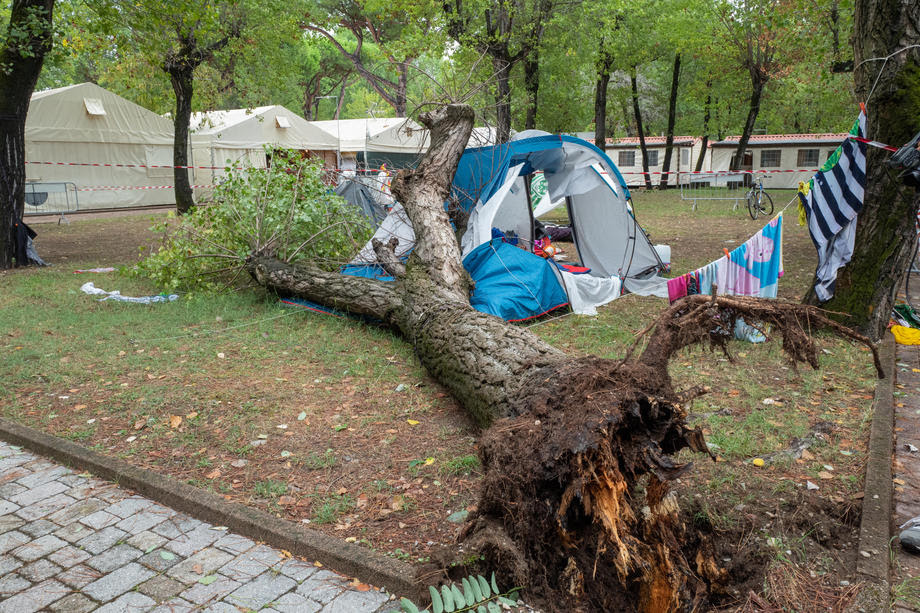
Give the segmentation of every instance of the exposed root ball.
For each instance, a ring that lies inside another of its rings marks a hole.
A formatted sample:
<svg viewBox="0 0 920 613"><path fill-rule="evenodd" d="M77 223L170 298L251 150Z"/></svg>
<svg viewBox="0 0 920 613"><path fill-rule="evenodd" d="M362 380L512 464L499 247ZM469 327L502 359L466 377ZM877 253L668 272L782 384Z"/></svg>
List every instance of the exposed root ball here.
<svg viewBox="0 0 920 613"><path fill-rule="evenodd" d="M477 518L468 526L466 543L481 550L502 551L497 560L488 556L503 574L525 584L547 610L590 611L670 611L707 593L705 579L691 579L698 565L683 558L684 529L677 517L677 506L665 483L689 469L668 457L686 446L705 453L706 449L701 433L684 425L685 412L666 375L641 364L586 358L567 361L538 371L524 386L525 393L515 408L519 416L499 421L484 436L480 449L486 473ZM515 543L520 558L510 559L508 541Z"/></svg>

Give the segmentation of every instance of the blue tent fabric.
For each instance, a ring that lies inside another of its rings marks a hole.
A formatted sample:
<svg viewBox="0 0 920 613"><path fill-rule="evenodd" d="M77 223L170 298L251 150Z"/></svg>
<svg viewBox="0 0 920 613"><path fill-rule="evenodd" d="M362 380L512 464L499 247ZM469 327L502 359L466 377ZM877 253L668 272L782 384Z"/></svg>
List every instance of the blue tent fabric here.
<svg viewBox="0 0 920 613"><path fill-rule="evenodd" d="M547 260L497 239L493 240L472 250L462 262L476 284L469 303L477 310L497 316L508 321L519 321L536 317L568 304L568 298Z"/></svg>
<svg viewBox="0 0 920 613"><path fill-rule="evenodd" d="M351 276L362 277L390 282L396 279L386 272L378 265L364 265L350 264L341 267L340 272L345 275Z"/></svg>
<svg viewBox="0 0 920 613"><path fill-rule="evenodd" d="M630 198L628 188L624 179L616 166L605 153L590 143L574 137L562 135L548 135L507 142L499 145L467 149L461 158L453 183L453 190L464 210L471 210L479 200L487 201L501 185L509 167L522 163L526 164L521 175L528 175L539 169L549 174L561 168L564 161L563 143L573 143L595 152L615 174L616 181L622 188L626 198Z"/></svg>

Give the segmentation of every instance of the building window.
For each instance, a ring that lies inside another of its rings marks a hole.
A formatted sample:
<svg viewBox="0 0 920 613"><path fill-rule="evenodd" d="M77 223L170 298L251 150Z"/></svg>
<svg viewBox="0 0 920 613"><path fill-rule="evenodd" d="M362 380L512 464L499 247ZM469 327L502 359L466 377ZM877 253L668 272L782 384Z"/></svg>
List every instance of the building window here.
<svg viewBox="0 0 920 613"><path fill-rule="evenodd" d="M819 162L819 149L799 149L797 152L797 167L812 168L817 166Z"/></svg>
<svg viewBox="0 0 920 613"><path fill-rule="evenodd" d="M762 150L760 158L760 167L765 168L781 166L781 150L776 149L774 150Z"/></svg>
<svg viewBox="0 0 920 613"><path fill-rule="evenodd" d="M689 167L690 163L690 155L691 151L687 148L682 148L680 153L681 157L681 161L680 163L681 167Z"/></svg>
<svg viewBox="0 0 920 613"><path fill-rule="evenodd" d="M618 151L618 166L623 167L631 167L635 166L635 151Z"/></svg>
<svg viewBox="0 0 920 613"><path fill-rule="evenodd" d="M659 163L658 159L659 155L659 150L648 150L647 155L648 166L657 166Z"/></svg>

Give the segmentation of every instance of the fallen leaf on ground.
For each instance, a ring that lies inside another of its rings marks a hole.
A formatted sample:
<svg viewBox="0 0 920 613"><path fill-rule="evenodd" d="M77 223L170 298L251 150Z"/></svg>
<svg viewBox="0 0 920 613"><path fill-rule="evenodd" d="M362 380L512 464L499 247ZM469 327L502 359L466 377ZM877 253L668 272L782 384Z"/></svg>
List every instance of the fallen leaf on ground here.
<svg viewBox="0 0 920 613"><path fill-rule="evenodd" d="M169 418L169 423L170 427L174 429L179 427L182 422L183 417L176 415L171 415Z"/></svg>
<svg viewBox="0 0 920 613"><path fill-rule="evenodd" d="M815 456L810 452L806 449L803 449L801 453L801 458L804 460L813 460Z"/></svg>
<svg viewBox="0 0 920 613"><path fill-rule="evenodd" d="M420 421L411 419L407 419L407 423L410 425L417 425L421 422Z"/></svg>
<svg viewBox="0 0 920 613"><path fill-rule="evenodd" d="M221 472L220 469L216 468L215 469L206 474L205 477L209 479L215 479L221 476Z"/></svg>
<svg viewBox="0 0 920 613"><path fill-rule="evenodd" d="M203 572L203 566L200 564L194 564L192 568L193 572L197 574L202 574Z"/></svg>
<svg viewBox="0 0 920 613"><path fill-rule="evenodd" d="M198 413L196 412L191 412L186 415L186 416L187 419L192 420L190 419L195 419L198 415Z"/></svg>
<svg viewBox="0 0 920 613"><path fill-rule="evenodd" d="M826 480L833 479L834 475L831 473L826 471L822 471L818 473L818 477L821 479Z"/></svg>
<svg viewBox="0 0 920 613"><path fill-rule="evenodd" d="M135 430L139 430L143 428L147 425L147 420L145 419L139 419L134 423L133 428Z"/></svg>

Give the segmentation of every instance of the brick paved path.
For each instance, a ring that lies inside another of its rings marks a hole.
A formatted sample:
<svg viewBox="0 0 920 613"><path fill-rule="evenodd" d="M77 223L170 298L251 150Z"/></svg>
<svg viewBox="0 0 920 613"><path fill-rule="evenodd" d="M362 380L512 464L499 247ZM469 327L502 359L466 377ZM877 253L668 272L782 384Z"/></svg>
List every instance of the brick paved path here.
<svg viewBox="0 0 920 613"><path fill-rule="evenodd" d="M37 611L126 613L211 611L219 613L250 611L313 613L380 613L398 608L383 590L358 591L345 577L262 544L172 510L106 482L74 471L0 441L0 613L26 613Z"/></svg>

